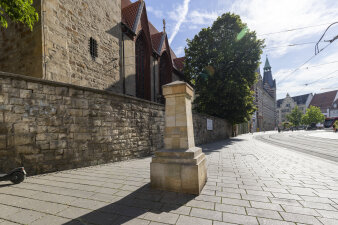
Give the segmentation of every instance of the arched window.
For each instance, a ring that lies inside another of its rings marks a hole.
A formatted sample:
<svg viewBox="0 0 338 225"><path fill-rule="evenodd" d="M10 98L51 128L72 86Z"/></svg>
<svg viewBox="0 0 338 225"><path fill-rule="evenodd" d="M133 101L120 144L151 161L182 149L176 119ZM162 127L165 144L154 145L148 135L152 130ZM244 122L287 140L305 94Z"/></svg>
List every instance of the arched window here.
<svg viewBox="0 0 338 225"><path fill-rule="evenodd" d="M150 67L149 69L150 64L149 59L148 48L143 31L138 37L136 41L136 46L135 50L136 58L135 56L136 62L136 95L137 97L145 99L150 100L151 96L150 79Z"/></svg>
<svg viewBox="0 0 338 225"><path fill-rule="evenodd" d="M159 92L161 96L162 94L162 86L171 82L172 82L172 72L170 68L170 60L168 55L167 52L165 52L161 55L160 59L160 63L159 70L160 71L159 76Z"/></svg>
<svg viewBox="0 0 338 225"><path fill-rule="evenodd" d="M142 34L137 38L136 43L136 96L140 98L144 98L145 96L144 85L145 79L144 74L145 76L145 60L146 46L143 35Z"/></svg>

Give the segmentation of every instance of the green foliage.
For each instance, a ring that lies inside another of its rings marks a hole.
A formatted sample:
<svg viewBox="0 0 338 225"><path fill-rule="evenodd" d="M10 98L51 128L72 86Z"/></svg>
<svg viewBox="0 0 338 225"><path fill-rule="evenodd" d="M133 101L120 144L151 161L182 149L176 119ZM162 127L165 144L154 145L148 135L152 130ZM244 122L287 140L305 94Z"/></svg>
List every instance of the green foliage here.
<svg viewBox="0 0 338 225"><path fill-rule="evenodd" d="M335 121L334 125L335 129L338 129L338 120L336 121Z"/></svg>
<svg viewBox="0 0 338 225"><path fill-rule="evenodd" d="M324 122L325 118L325 117L321 112L320 107L310 106L307 110L305 114L303 115L302 119L302 123L306 125L311 125L313 123L320 123Z"/></svg>
<svg viewBox="0 0 338 225"><path fill-rule="evenodd" d="M241 123L248 120L250 116L255 110L253 92L251 89L256 81L256 70L259 65L259 61L265 41L257 39L255 32L251 32L241 20L239 16L231 13L225 13L213 23L212 27L202 29L192 40L188 40L188 46L185 50L186 54L184 72L186 79L195 85L196 98L194 102L195 109L200 112L226 119L233 123Z"/></svg>
<svg viewBox="0 0 338 225"><path fill-rule="evenodd" d="M293 123L291 122L283 122L282 125L283 129L288 129L292 127L293 125Z"/></svg>
<svg viewBox="0 0 338 225"><path fill-rule="evenodd" d="M286 115L287 120L293 124L293 125L297 127L301 124L302 118L302 114L303 114L301 110L300 110L297 105L291 112L290 114Z"/></svg>
<svg viewBox="0 0 338 225"><path fill-rule="evenodd" d="M30 28L30 30L33 30L33 26L35 22L37 22L39 18L38 14L35 9L32 5L33 4L33 0L0 0L0 27L8 28L8 24L7 20L11 19L10 20L16 23L20 23L24 24Z"/></svg>

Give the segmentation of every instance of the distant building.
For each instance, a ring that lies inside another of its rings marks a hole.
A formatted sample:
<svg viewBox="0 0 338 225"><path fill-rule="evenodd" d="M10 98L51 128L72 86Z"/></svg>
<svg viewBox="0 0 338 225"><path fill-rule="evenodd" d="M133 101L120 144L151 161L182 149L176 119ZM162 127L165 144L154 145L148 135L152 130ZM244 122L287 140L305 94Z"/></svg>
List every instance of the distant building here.
<svg viewBox="0 0 338 225"><path fill-rule="evenodd" d="M310 93L308 94L292 97L291 97L288 93L284 99L279 99L277 102L277 123L279 124L287 121L286 116L288 114L290 114L293 109L297 106L302 112L304 115L306 112L306 110L309 106L313 98L313 95L314 94Z"/></svg>
<svg viewBox="0 0 338 225"><path fill-rule="evenodd" d="M310 105L318 107L322 110L321 111L326 118L329 117L337 117L338 111L337 107L338 101L337 103L338 97L338 90L334 90L336 91L332 91L323 93L315 94L310 104Z"/></svg>
<svg viewBox="0 0 338 225"><path fill-rule="evenodd" d="M263 131L273 130L276 126L276 80L274 80L272 76L271 67L267 57L264 68L263 80L260 73L260 69L257 70L258 75L258 82L254 85L255 97L255 103L257 110L252 117L252 131L258 131L256 130Z"/></svg>

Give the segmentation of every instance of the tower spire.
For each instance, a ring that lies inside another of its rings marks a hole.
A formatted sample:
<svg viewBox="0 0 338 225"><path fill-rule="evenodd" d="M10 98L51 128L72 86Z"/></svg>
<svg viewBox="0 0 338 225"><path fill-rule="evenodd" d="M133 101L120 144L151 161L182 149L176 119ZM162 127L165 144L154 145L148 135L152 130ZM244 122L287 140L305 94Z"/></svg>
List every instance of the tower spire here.
<svg viewBox="0 0 338 225"><path fill-rule="evenodd" d="M163 31L165 34L166 30L166 21L167 20L163 19Z"/></svg>
<svg viewBox="0 0 338 225"><path fill-rule="evenodd" d="M269 62L268 57L266 54L266 59L265 63L264 70L269 69L271 69L270 63Z"/></svg>

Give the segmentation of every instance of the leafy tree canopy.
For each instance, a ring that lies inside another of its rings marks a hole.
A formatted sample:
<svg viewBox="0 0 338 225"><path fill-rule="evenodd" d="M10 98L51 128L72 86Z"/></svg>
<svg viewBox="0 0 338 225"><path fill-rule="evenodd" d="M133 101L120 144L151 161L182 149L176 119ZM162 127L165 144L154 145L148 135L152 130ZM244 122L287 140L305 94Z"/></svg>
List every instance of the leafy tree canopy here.
<svg viewBox="0 0 338 225"><path fill-rule="evenodd" d="M302 123L307 125L311 125L313 123L320 123L324 122L325 118L325 117L321 112L320 108L319 107L311 106L307 109L306 114L303 115L302 119Z"/></svg>
<svg viewBox="0 0 338 225"><path fill-rule="evenodd" d="M301 123L302 121L302 114L303 114L301 110L300 110L297 105L291 112L291 113L286 116L287 120L291 122L294 126L298 127Z"/></svg>
<svg viewBox="0 0 338 225"><path fill-rule="evenodd" d="M20 23L24 24L30 28L30 30L33 30L33 26L35 22L37 22L39 18L38 14L35 9L32 5L33 4L33 0L0 0L0 26L6 28L8 27L8 20L10 20L16 23Z"/></svg>
<svg viewBox="0 0 338 225"><path fill-rule="evenodd" d="M224 118L233 123L240 123L246 121L255 110L253 92L251 89L256 81L257 75L256 71L259 65L259 61L265 41L257 39L255 32L251 32L241 20L239 16L231 13L225 13L213 23L212 27L204 28L191 40L187 40L188 47L185 50L186 55L184 71L187 80L195 85L196 98L194 102L194 106L197 111L222 118Z"/></svg>

